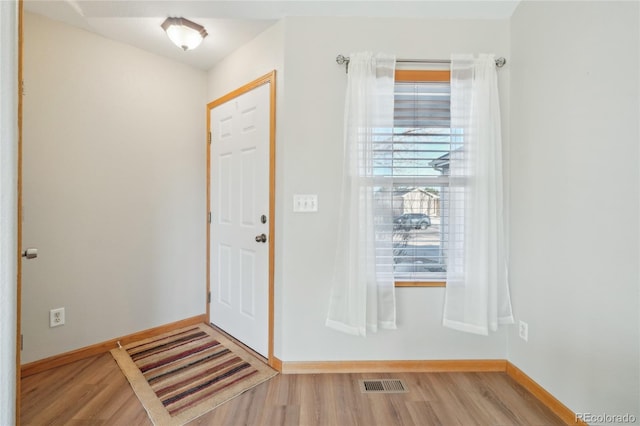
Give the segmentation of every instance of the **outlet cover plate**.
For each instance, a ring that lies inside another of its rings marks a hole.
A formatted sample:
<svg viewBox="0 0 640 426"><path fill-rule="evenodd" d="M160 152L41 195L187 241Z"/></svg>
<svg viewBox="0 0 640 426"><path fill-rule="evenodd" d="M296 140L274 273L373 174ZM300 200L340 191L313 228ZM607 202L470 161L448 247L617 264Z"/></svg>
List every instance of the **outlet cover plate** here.
<svg viewBox="0 0 640 426"><path fill-rule="evenodd" d="M524 340L524 341L528 341L528 324L525 322L520 320L519 323L519 334L520 338Z"/></svg>
<svg viewBox="0 0 640 426"><path fill-rule="evenodd" d="M65 324L65 308L58 308L50 310L50 328L61 326Z"/></svg>

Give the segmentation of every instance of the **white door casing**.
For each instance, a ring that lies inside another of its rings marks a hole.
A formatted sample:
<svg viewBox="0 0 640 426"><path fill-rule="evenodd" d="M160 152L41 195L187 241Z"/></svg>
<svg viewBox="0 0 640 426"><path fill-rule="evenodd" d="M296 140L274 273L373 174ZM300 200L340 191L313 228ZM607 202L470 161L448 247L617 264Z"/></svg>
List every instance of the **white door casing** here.
<svg viewBox="0 0 640 426"><path fill-rule="evenodd" d="M269 217L270 185L271 83L267 82L217 105L210 110L211 147L210 152L210 199L211 207L210 248L211 322L265 357L269 357L269 270L270 246L268 242L271 217Z"/></svg>

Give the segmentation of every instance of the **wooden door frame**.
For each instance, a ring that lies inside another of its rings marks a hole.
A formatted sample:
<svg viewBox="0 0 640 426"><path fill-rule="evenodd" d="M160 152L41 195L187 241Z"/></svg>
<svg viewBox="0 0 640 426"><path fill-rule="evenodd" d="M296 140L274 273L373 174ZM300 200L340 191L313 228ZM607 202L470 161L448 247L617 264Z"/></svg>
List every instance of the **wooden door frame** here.
<svg viewBox="0 0 640 426"><path fill-rule="evenodd" d="M212 109L252 90L265 84L270 84L270 98L269 161L269 218L268 229L269 235L268 242L269 248L268 271L268 364L279 370L282 363L274 357L274 276L275 254L275 148L276 115L276 71L274 70L269 73L207 104L206 114L207 132L207 205L206 218L207 228L206 267L206 320L210 323L210 294L211 288L210 284L211 267L210 263L211 249L211 225L209 220L211 209L211 125L210 116Z"/></svg>

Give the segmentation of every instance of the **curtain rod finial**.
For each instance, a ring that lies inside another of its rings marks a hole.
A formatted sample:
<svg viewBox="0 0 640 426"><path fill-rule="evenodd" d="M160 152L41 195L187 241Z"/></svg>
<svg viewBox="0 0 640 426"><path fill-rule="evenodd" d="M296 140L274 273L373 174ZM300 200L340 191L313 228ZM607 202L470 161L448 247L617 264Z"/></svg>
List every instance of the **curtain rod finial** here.
<svg viewBox="0 0 640 426"><path fill-rule="evenodd" d="M348 70L350 59L349 57L345 57L344 55L340 54L336 56L336 63L340 65L345 65L346 72L348 73Z"/></svg>

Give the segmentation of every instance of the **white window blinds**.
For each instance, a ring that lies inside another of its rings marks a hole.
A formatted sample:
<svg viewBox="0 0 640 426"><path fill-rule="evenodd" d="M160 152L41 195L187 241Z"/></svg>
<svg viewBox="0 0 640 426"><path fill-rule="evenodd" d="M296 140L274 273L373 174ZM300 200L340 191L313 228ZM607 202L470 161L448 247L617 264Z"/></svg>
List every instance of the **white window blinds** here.
<svg viewBox="0 0 640 426"><path fill-rule="evenodd" d="M397 281L444 281L446 273L444 256L447 240L447 199L449 160L451 145L450 112L450 82L411 82L397 81L395 85L394 129L380 129L375 148L374 175L392 180L392 192L380 190L378 208L385 209L384 220L390 222L383 228L391 233L393 241L394 274Z"/></svg>

